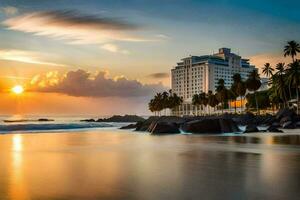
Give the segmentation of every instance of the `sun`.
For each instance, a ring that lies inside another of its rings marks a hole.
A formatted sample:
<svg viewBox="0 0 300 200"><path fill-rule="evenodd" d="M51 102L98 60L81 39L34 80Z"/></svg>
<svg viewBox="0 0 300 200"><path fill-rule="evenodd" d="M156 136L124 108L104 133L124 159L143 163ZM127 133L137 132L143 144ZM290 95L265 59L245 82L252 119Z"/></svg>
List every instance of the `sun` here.
<svg viewBox="0 0 300 200"><path fill-rule="evenodd" d="M18 95L23 93L24 91L24 90L23 86L19 85L14 86L11 90L12 92Z"/></svg>

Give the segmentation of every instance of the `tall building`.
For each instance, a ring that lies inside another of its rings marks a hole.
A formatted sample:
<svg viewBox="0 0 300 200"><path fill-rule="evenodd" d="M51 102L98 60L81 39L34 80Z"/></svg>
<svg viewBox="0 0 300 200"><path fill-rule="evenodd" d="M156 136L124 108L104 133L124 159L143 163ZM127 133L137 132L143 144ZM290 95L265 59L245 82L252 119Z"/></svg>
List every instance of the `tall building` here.
<svg viewBox="0 0 300 200"><path fill-rule="evenodd" d="M191 56L184 58L171 70L172 82L172 91L183 98L184 102L179 111L179 115L190 115L194 113L194 108L191 104L193 95L203 92L207 93L209 91L215 92L217 85L219 79L224 79L225 83L225 86L229 88L233 82L232 77L235 73L239 73L241 75L242 79L246 79L249 73L257 69L249 63L249 59L245 59L238 55L231 52L231 49L227 48L220 48L218 53L212 55L196 56Z"/></svg>

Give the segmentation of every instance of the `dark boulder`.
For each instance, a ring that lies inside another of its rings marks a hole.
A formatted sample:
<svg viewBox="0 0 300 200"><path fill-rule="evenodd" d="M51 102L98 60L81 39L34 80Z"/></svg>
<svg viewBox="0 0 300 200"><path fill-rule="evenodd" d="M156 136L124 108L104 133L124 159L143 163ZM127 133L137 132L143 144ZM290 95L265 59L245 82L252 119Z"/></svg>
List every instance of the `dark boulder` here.
<svg viewBox="0 0 300 200"><path fill-rule="evenodd" d="M274 122L270 125L277 128L281 127L280 124L281 123L276 122Z"/></svg>
<svg viewBox="0 0 300 200"><path fill-rule="evenodd" d="M288 121L282 124L282 128L287 129L292 129L296 128L292 121Z"/></svg>
<svg viewBox="0 0 300 200"><path fill-rule="evenodd" d="M251 124L253 123L255 119L255 115L252 113L248 112L248 113L236 116L232 118L234 122L235 122L240 125L246 125Z"/></svg>
<svg viewBox="0 0 300 200"><path fill-rule="evenodd" d="M270 132L279 133L283 133L283 131L278 129L276 126L274 126L270 125L272 126L268 127L267 131Z"/></svg>
<svg viewBox="0 0 300 200"><path fill-rule="evenodd" d="M280 124L283 125L285 123L293 120L291 116L284 116L286 117L282 117L280 120Z"/></svg>
<svg viewBox="0 0 300 200"><path fill-rule="evenodd" d="M199 120L191 121L184 123L181 127L182 130L186 132L197 134L218 134L227 133L238 132L240 131L236 124L233 120L229 119L225 119L216 117L214 118L210 118Z"/></svg>
<svg viewBox="0 0 300 200"><path fill-rule="evenodd" d="M296 117L296 114L294 110L286 108L279 110L276 114L276 118L279 122L282 118L286 117L290 117L292 119Z"/></svg>
<svg viewBox="0 0 300 200"><path fill-rule="evenodd" d="M178 124L174 123L166 122L157 122L153 127L151 131L150 129L151 134L155 135L168 134L176 134L180 133L180 131L178 127Z"/></svg>
<svg viewBox="0 0 300 200"><path fill-rule="evenodd" d="M134 130L139 131L147 131L149 127L152 123L153 122L158 120L160 118L156 116L152 116L150 117L146 120L141 122L138 122L136 125L136 129Z"/></svg>
<svg viewBox="0 0 300 200"><path fill-rule="evenodd" d="M258 128L256 127L258 126L251 124L253 125L249 124L251 125L247 125L245 130L244 133L248 133L259 132Z"/></svg>
<svg viewBox="0 0 300 200"><path fill-rule="evenodd" d="M52 119L44 118L40 118L36 121L42 122L55 121Z"/></svg>
<svg viewBox="0 0 300 200"><path fill-rule="evenodd" d="M85 119L83 120L79 120L82 122L96 122L95 119Z"/></svg>
<svg viewBox="0 0 300 200"><path fill-rule="evenodd" d="M142 117L135 115L123 115L125 116L118 115L114 115L114 116L107 118L102 119L98 119L97 122L126 122L124 123L129 122L129 123L132 122L142 122L146 120Z"/></svg>
<svg viewBox="0 0 300 200"><path fill-rule="evenodd" d="M135 129L137 126L137 124L129 124L129 125L121 127L120 129Z"/></svg>
<svg viewBox="0 0 300 200"><path fill-rule="evenodd" d="M276 121L274 120L276 120L274 116L270 114L265 114L267 115L262 116L262 118L260 122L257 124L261 124L270 125Z"/></svg>
<svg viewBox="0 0 300 200"><path fill-rule="evenodd" d="M146 120L142 122L137 125L136 131L146 131L151 132L155 125L160 122L173 123L178 124L178 125L183 123L187 120L185 118L173 116L163 116L159 117L153 116L151 117L150 117Z"/></svg>

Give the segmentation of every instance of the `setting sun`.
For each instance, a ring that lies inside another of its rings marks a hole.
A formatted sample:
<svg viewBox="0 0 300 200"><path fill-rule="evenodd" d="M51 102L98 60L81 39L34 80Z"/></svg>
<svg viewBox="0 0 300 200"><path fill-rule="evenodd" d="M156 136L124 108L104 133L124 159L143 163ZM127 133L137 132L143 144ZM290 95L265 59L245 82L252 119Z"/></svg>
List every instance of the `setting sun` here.
<svg viewBox="0 0 300 200"><path fill-rule="evenodd" d="M17 85L12 88L12 92L16 94L21 94L25 91L24 90L23 86L19 85Z"/></svg>

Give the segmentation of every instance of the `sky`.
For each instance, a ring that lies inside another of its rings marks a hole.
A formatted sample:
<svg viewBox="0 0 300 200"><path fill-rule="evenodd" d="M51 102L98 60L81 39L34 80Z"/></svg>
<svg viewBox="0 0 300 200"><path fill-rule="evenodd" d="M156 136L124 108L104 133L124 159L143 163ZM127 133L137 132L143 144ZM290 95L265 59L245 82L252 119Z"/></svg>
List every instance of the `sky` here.
<svg viewBox="0 0 300 200"><path fill-rule="evenodd" d="M94 114L101 115L124 114L150 114L147 110L147 103L154 93L170 88L170 70L180 59L189 55L204 55L217 52L220 47L228 47L241 56L249 58L252 63L259 67L268 62L274 65L278 62L289 62L289 58L282 57L283 47L288 40L300 41L300 24L299 1L260 0L245 1L229 0L102 0L1 0L0 5L0 114ZM25 93L17 96L10 93L10 88L19 83L25 87Z"/></svg>

